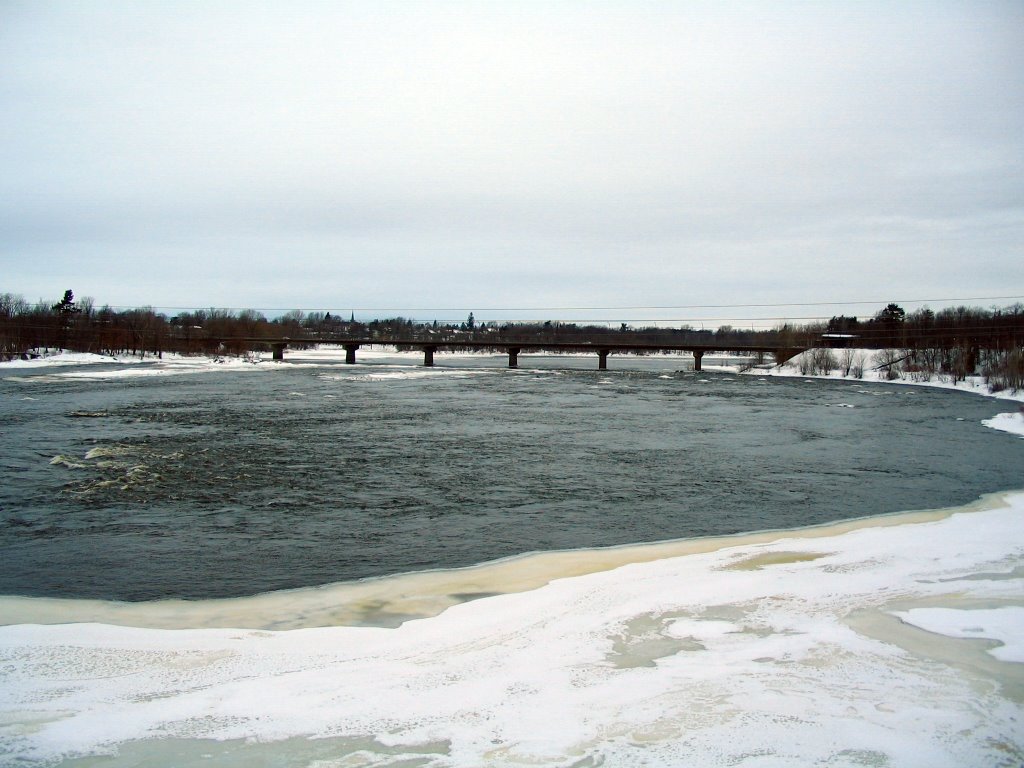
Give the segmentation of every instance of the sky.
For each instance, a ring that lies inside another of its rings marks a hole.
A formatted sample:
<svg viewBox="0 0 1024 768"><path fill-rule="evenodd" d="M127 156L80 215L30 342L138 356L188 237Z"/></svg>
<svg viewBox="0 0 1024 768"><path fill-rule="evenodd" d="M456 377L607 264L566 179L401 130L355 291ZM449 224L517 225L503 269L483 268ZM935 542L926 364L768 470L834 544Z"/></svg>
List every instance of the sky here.
<svg viewBox="0 0 1024 768"><path fill-rule="evenodd" d="M668 2L534 1L162 2L0 0L0 292L56 302L67 289L114 307L296 309L447 320L551 319L751 326L807 317L872 314L890 300L906 306L1005 306L1024 299L1024 2Z"/></svg>

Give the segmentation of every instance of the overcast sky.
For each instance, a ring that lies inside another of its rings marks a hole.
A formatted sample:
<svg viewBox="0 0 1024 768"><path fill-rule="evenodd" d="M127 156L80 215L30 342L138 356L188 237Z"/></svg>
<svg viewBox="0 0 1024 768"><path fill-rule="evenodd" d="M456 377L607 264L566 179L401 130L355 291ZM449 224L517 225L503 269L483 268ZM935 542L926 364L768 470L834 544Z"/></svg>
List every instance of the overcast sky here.
<svg viewBox="0 0 1024 768"><path fill-rule="evenodd" d="M1024 296L1024 2L561 2L557 1L154 2L0 0L0 291L56 301L66 288L115 306L296 308L447 319L571 318L620 320L872 314L879 306L837 303L900 300ZM797 304L837 301L828 307L695 308L699 305ZM562 307L649 307L653 309L566 310Z"/></svg>

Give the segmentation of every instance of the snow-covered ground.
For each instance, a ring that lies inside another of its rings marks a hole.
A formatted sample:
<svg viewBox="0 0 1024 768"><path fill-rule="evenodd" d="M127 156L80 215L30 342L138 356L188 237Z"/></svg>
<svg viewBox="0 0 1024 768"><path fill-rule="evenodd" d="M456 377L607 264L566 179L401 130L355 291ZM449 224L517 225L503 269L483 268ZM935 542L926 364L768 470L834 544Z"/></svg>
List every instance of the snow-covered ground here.
<svg viewBox="0 0 1024 768"><path fill-rule="evenodd" d="M781 365L765 366L741 372L764 376L797 377L807 379L819 378L856 380L896 385L921 386L967 392L998 399L1024 403L1024 390L1006 390L992 392L981 376L971 375L960 381L953 381L948 377L937 375L924 380L905 373L894 379L889 379L885 370L874 370L873 360L878 350L850 350L865 366L861 377L845 376L843 370L837 369L828 374L808 375L801 372L802 359L814 351L804 352ZM1002 413L982 422L985 426L1024 437L1024 406L1020 406L1016 411ZM740 372L741 366L718 366L717 370Z"/></svg>
<svg viewBox="0 0 1024 768"><path fill-rule="evenodd" d="M281 605L291 613L322 609L333 600L402 601L412 606L442 583L445 595L492 594L392 629L340 626L282 631L200 628L170 630L94 623L39 624L24 616L63 610L60 602L0 598L0 617L21 617L0 629L0 765L48 765L80 755L110 755L74 765L545 766L969 766L1024 765L1024 492L995 495L958 510L881 517L804 530L630 548L535 555L474 569L407 576L365 594L320 588L230 601L92 606L95 614L151 626L211 626L201 616L246 616ZM149 369L195 373L229 366L272 372L274 363L167 359ZM1024 433L1019 412L990 419L989 426ZM296 364L322 362L336 350L317 350L293 355ZM590 560L590 573L562 578L580 557ZM393 359L395 352L360 349L360 360ZM495 595L518 578L529 586L522 592ZM0 375L15 374L19 364L6 363Z"/></svg>
<svg viewBox="0 0 1024 768"><path fill-rule="evenodd" d="M107 379L127 377L160 376L228 369L251 370L263 359L257 354L242 357L228 356L186 356L167 352L161 357L147 355L143 357L129 355L115 356L59 351L26 360L19 359L0 362L0 376L16 375L22 371L53 370L59 377L84 379L99 378Z"/></svg>
<svg viewBox="0 0 1024 768"><path fill-rule="evenodd" d="M1015 413L1001 413L992 418L982 422L985 426L1019 435L1024 437L1024 410L1019 410Z"/></svg>
<svg viewBox="0 0 1024 768"><path fill-rule="evenodd" d="M0 628L0 761L27 766L82 754L118 753L120 760L102 765L209 765L438 766L607 765L692 766L914 766L1017 765L1024 756L1022 638L1024 634L1024 493L999 496L952 515L897 516L754 539L723 539L708 551L638 563L551 583L531 591L479 599L394 629L335 627L277 632L229 629L156 630L98 624L16 625Z"/></svg>
<svg viewBox="0 0 1024 768"><path fill-rule="evenodd" d="M15 359L7 361L0 361L0 370L5 370L54 366L99 364L108 363L122 363L126 364L143 362L144 358L133 356L112 356L90 353L72 352L64 350L42 351L38 356L26 359ZM154 359L150 356L150 360Z"/></svg>
<svg viewBox="0 0 1024 768"><path fill-rule="evenodd" d="M798 377L808 379L844 379L898 385L922 386L968 392L996 398L1024 402L1024 390L991 392L983 377L976 375L967 376L965 380L953 381L947 376L936 374L927 379L908 373L898 371L898 377L890 380L885 369L877 370L878 364L875 360L879 350L867 349L854 349L850 351L863 366L862 376L845 376L840 365L827 374L807 374L800 372L804 358L813 354L815 350L809 350L792 358L782 365L766 365L741 372L762 376ZM741 367L737 365L717 366L713 368L705 365L706 369L727 370L740 373ZM844 350L833 350L833 354L838 358Z"/></svg>

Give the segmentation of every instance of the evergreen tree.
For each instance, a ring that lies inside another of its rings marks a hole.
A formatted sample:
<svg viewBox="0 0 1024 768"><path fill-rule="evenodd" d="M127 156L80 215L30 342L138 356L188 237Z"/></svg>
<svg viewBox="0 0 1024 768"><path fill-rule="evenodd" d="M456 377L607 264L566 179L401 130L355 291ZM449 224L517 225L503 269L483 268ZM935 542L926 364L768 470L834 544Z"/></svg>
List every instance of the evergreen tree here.
<svg viewBox="0 0 1024 768"><path fill-rule="evenodd" d="M72 289L65 290L62 300L53 306L52 309L57 312L63 317L67 317L80 311L80 309L76 306Z"/></svg>
<svg viewBox="0 0 1024 768"><path fill-rule="evenodd" d="M81 310L75 304L73 290L67 289L61 301L51 307L57 313L60 320L60 324L58 346L63 349L68 348L68 334L72 317Z"/></svg>
<svg viewBox="0 0 1024 768"><path fill-rule="evenodd" d="M888 325L896 325L903 322L906 315L905 310L895 303L890 303L884 309L880 310L876 318L884 323Z"/></svg>

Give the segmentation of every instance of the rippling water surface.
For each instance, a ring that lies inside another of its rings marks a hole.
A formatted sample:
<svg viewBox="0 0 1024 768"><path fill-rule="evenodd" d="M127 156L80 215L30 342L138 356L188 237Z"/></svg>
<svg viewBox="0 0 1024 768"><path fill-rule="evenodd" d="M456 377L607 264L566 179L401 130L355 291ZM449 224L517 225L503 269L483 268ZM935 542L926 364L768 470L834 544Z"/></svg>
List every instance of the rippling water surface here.
<svg viewBox="0 0 1024 768"><path fill-rule="evenodd" d="M1007 408L977 396L905 387L687 372L678 358L610 359L610 371L596 371L593 359L522 358L520 371L504 370L504 357L439 358L439 367L427 370L408 357L347 366L336 363L261 365L252 368L158 376L161 365L134 367L127 377L117 368L82 367L8 372L0 383L0 552L0 593L124 599L238 596L407 571L464 565L536 550L579 548L797 526L885 512L963 504L983 493L1019 487L1024 441L983 427L980 422Z"/></svg>

